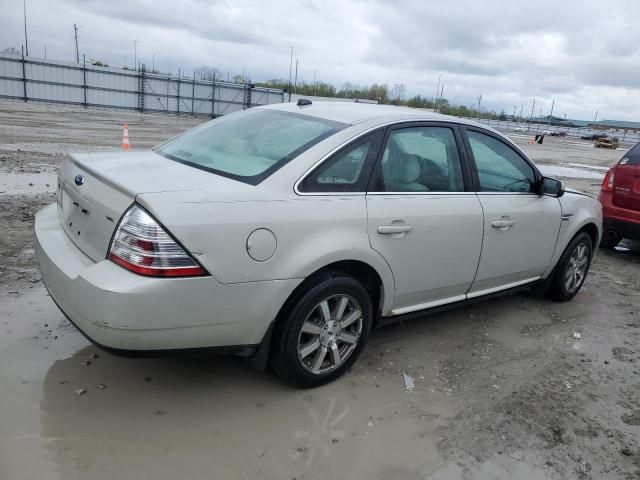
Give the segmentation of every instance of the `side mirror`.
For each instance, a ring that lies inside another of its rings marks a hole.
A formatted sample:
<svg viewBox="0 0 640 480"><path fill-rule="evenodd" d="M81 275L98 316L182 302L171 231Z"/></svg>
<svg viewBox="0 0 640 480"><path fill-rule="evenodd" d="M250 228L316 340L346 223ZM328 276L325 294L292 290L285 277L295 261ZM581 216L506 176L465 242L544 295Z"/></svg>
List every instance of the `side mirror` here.
<svg viewBox="0 0 640 480"><path fill-rule="evenodd" d="M541 194L557 197L560 197L564 194L565 190L563 182L559 180L547 177L543 177L541 185Z"/></svg>

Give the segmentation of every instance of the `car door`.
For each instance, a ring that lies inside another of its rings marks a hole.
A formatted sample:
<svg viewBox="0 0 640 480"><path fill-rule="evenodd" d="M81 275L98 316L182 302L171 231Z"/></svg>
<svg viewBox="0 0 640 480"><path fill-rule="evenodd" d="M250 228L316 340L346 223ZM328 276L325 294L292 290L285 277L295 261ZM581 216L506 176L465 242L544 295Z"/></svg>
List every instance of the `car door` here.
<svg viewBox="0 0 640 480"><path fill-rule="evenodd" d="M465 138L480 200L484 214L484 240L476 278L468 293L469 298L530 282L537 280L548 267L555 249L561 222L561 207L558 198L537 193L541 176L528 159L496 134L482 129L465 127Z"/></svg>
<svg viewBox="0 0 640 480"><path fill-rule="evenodd" d="M395 284L395 295L392 314L399 314L465 299L465 294L474 279L480 256L483 226L482 209L478 198L473 191L472 181L459 130L456 124L442 123L409 123L389 127L366 197L369 241L372 247L385 258L393 273Z"/></svg>

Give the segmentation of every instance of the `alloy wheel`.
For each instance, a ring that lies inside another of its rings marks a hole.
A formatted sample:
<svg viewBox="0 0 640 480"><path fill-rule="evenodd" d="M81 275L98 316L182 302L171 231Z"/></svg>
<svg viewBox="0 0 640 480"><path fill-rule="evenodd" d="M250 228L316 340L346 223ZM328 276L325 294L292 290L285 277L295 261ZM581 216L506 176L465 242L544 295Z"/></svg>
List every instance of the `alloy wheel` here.
<svg viewBox="0 0 640 480"><path fill-rule="evenodd" d="M324 374L334 370L346 362L358 345L363 326L363 317L362 308L354 298L348 295L334 295L324 299L313 308L303 323L298 339L297 346L298 358L303 368L314 375Z"/></svg>
<svg viewBox="0 0 640 480"><path fill-rule="evenodd" d="M568 293L574 293L580 286L586 274L589 261L587 244L582 242L577 244L573 252L572 253L566 268L565 275L565 286Z"/></svg>

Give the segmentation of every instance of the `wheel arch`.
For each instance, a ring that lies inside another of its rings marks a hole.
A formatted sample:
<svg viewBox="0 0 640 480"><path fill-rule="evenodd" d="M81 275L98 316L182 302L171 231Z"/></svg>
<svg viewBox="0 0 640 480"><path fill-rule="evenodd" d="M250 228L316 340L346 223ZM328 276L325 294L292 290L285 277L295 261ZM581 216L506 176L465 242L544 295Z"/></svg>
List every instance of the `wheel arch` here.
<svg viewBox="0 0 640 480"><path fill-rule="evenodd" d="M348 258L344 259L331 261L320 266L317 265L306 275L304 280L297 286L284 303L279 312L278 315L279 318L282 314L297 297L300 291L316 279L324 275L339 273L352 277L359 281L370 292L374 309L378 317L386 312L390 310L393 299L394 289L393 278L390 270L381 272L369 262L360 259Z"/></svg>
<svg viewBox="0 0 640 480"><path fill-rule="evenodd" d="M576 232L571 238L572 240L577 235L583 232L587 233L590 236L594 254L596 250L599 242L601 233L597 226L592 222L590 222L585 224L578 230Z"/></svg>

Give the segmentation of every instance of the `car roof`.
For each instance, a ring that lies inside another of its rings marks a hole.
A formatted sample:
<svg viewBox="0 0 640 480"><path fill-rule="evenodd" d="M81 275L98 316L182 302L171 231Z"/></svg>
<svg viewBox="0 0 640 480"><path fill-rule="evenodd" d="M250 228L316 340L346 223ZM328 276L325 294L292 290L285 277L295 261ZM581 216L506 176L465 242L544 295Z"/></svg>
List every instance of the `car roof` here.
<svg viewBox="0 0 640 480"><path fill-rule="evenodd" d="M434 121L452 122L477 126L489 130L494 130L488 127L466 119L440 114L424 109L352 102L337 102L317 101L307 105L299 105L295 102L266 105L260 108L303 114L328 120L351 125L371 120L379 120L380 124L392 121L417 121L421 120Z"/></svg>

